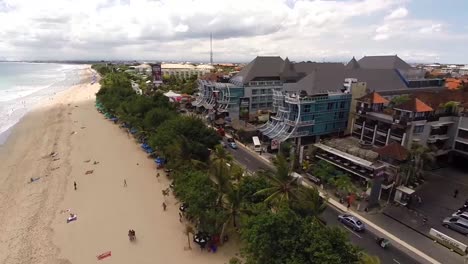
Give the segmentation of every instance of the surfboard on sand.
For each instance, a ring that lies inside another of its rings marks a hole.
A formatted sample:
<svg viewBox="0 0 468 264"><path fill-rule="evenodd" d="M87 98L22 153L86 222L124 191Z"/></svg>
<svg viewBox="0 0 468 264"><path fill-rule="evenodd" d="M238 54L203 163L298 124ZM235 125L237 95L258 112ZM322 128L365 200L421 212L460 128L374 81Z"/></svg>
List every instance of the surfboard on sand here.
<svg viewBox="0 0 468 264"><path fill-rule="evenodd" d="M111 256L111 251L106 251L108 252L105 252L97 256L97 258L98 260L102 260L103 259Z"/></svg>

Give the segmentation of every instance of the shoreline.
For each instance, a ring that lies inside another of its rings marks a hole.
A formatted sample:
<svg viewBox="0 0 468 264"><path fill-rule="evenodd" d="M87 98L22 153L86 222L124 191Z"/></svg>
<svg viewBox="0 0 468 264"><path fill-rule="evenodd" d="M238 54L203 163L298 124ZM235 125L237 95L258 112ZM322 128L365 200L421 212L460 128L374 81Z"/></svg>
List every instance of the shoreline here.
<svg viewBox="0 0 468 264"><path fill-rule="evenodd" d="M0 149L0 169L0 263L77 263L90 263L96 261L96 256L107 251L112 251L112 256L104 260L109 263L190 263L211 264L226 263L238 250L238 245L229 242L215 254L200 251L196 245L192 243L193 250L187 250L187 237L183 232L185 224L179 222L177 202L173 196L164 198L160 192L169 185L169 180L163 175L157 180L154 162L148 159L137 143L117 126L105 119L94 107L94 95L99 89L99 83L93 84L85 83L66 90L47 105L29 113L16 125L11 136ZM75 222L66 223L67 214L59 211L69 209L79 217ZM133 228L137 235L137 241L130 244L126 232ZM33 183L27 183L29 178L41 177ZM162 201L168 205L167 211L162 211ZM73 181L77 182L77 191L73 189ZM128 184L127 188L122 186L124 178ZM90 169L94 172L85 175Z"/></svg>
<svg viewBox="0 0 468 264"><path fill-rule="evenodd" d="M77 73L79 80L77 83L73 83L69 85L65 86L65 88L61 89L50 96L48 101L46 97L32 105L17 121L17 122L12 125L2 132L0 132L0 147L5 144L15 127L23 118L31 112L35 111L48 104L55 98L62 95L62 94L67 92L67 91L75 86L88 82L92 78L86 75L91 74L85 72L91 70L93 74L98 74L90 69L91 65L87 64L83 64L81 69L77 69L78 73ZM28 94L28 95L22 98L22 100L27 100L32 96L33 96L39 92L43 91L42 89L32 94ZM44 90L50 89L55 84L51 84L46 88ZM21 109L16 109L17 112Z"/></svg>

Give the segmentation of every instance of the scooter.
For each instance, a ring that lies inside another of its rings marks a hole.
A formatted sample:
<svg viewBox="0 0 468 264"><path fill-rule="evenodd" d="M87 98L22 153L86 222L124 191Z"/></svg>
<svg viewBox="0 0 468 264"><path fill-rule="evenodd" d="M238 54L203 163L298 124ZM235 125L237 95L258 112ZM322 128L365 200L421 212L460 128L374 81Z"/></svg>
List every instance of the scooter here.
<svg viewBox="0 0 468 264"><path fill-rule="evenodd" d="M376 240L377 243L381 248L385 249L389 247L390 245L390 241L388 239L377 237Z"/></svg>

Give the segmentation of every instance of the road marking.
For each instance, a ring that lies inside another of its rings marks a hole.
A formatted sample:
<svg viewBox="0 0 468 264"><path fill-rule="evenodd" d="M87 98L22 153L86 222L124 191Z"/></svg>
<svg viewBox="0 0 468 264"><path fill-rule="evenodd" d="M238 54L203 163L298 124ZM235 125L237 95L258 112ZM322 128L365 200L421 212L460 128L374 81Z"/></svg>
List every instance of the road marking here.
<svg viewBox="0 0 468 264"><path fill-rule="evenodd" d="M359 237L359 238L363 238L362 237L352 230L350 229L346 226L344 226L344 227L355 235Z"/></svg>
<svg viewBox="0 0 468 264"><path fill-rule="evenodd" d="M395 259L393 259L394 262L398 264L400 264L400 262L399 262Z"/></svg>

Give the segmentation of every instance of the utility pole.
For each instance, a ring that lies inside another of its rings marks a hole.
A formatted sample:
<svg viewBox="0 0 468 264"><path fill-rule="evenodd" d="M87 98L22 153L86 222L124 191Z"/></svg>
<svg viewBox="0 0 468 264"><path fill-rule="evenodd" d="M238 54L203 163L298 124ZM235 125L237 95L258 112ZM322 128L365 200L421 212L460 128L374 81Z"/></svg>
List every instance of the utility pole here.
<svg viewBox="0 0 468 264"><path fill-rule="evenodd" d="M212 42L212 33L210 33L210 65L213 65L213 57Z"/></svg>

